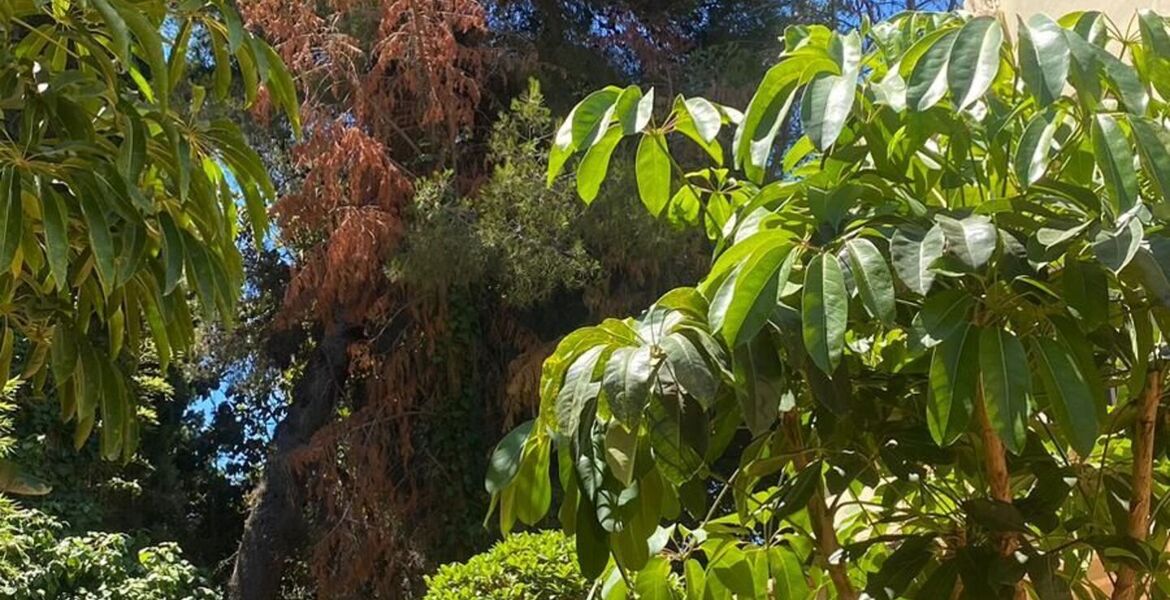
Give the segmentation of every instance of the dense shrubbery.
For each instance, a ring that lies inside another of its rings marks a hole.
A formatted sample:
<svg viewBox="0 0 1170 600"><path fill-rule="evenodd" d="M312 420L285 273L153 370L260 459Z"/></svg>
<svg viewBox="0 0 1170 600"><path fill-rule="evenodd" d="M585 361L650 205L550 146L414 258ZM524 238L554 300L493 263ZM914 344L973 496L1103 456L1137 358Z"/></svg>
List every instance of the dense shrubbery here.
<svg viewBox="0 0 1170 600"><path fill-rule="evenodd" d="M587 583L580 573L571 541L560 531L514 534L496 545L489 551L475 556L465 563L456 563L443 566L432 576L427 577L428 590L426 600L488 599L497 600L564 600L582 598L588 590Z"/></svg>
<svg viewBox="0 0 1170 600"><path fill-rule="evenodd" d="M181 558L178 545L167 543L136 549L132 539L124 534L95 532L77 536L66 536L64 523L39 511L21 508L0 496L0 597L28 599L133 600L196 599L219 597L207 587L197 569Z"/></svg>

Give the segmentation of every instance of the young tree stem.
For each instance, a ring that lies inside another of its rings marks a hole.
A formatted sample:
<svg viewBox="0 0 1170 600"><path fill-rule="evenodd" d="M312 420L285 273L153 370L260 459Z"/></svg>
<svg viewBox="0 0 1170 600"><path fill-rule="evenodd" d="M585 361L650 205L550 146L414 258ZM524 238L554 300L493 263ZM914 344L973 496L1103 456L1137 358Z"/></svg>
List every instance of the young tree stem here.
<svg viewBox="0 0 1170 600"><path fill-rule="evenodd" d="M823 486L819 484L808 503L809 516L818 551L824 559L825 567L829 574L837 593L836 597L842 600L856 600L858 594L848 576L847 570L840 552L841 548L836 536L833 517L825 500ZM795 411L790 411L782 416L790 438L796 449L804 449L803 437L800 429L799 416ZM805 452L799 452L793 457L793 462L797 469L803 469L811 462Z"/></svg>
<svg viewBox="0 0 1170 600"><path fill-rule="evenodd" d="M1151 493L1153 474L1154 437L1157 412L1162 391L1162 372L1159 367L1150 371L1139 405L1133 440L1133 460L1132 493L1128 522L1128 535L1136 540L1144 541L1148 535ZM1123 565L1119 571L1112 596L1112 600L1131 600L1137 597L1137 573L1130 567Z"/></svg>

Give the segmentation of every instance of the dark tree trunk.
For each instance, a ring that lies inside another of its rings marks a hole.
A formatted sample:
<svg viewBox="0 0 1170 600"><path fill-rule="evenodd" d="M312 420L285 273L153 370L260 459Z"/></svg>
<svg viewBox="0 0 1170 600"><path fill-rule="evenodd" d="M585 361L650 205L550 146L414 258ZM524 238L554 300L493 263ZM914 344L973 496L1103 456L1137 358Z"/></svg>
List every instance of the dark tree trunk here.
<svg viewBox="0 0 1170 600"><path fill-rule="evenodd" d="M292 471L289 461L294 452L308 444L313 434L329 422L344 385L348 367L348 346L354 337L354 331L347 327L337 327L326 333L311 357L301 378L294 388L292 402L287 414L277 426L273 436L272 449L263 478L254 492L254 504L245 524L228 589L230 600L268 600L277 598L284 563L296 546L303 533L302 511L303 495L301 483Z"/></svg>

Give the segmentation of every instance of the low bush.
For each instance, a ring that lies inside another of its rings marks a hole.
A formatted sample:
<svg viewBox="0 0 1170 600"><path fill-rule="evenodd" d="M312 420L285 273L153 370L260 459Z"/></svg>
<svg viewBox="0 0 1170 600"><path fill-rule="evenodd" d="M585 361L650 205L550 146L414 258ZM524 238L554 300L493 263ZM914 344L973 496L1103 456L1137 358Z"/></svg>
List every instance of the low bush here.
<svg viewBox="0 0 1170 600"><path fill-rule="evenodd" d="M462 600L471 599L504 600L566 600L584 598L589 587L579 571L572 541L559 531L547 531L536 533L522 533L509 536L488 551L477 555L464 563L454 563L442 566L435 574L426 578L428 590L424 600Z"/></svg>

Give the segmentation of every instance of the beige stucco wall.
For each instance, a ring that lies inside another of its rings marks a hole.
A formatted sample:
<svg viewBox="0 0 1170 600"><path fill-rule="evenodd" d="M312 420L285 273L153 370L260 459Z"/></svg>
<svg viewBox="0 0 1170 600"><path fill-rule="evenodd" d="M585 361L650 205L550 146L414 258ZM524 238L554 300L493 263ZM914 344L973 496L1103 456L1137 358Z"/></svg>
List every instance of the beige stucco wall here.
<svg viewBox="0 0 1170 600"><path fill-rule="evenodd" d="M1170 15L1170 0L989 0L966 0L967 10L982 14L994 11L996 7L1009 17L1009 23L1014 23L1014 16L1018 15L1026 18L1033 14L1041 13L1057 18L1071 12L1086 10L1095 10L1103 12L1124 31L1131 22L1133 16L1139 9L1148 8L1164 15Z"/></svg>

